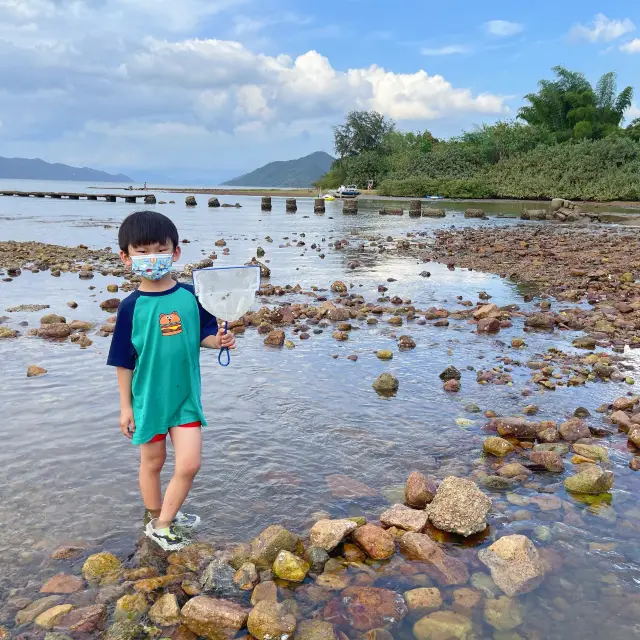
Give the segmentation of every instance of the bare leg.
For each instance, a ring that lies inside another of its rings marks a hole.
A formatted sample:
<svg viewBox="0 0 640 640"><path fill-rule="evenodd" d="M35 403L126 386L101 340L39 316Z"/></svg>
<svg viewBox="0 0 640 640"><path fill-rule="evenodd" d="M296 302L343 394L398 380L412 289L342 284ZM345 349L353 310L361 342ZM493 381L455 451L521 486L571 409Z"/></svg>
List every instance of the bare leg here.
<svg viewBox="0 0 640 640"><path fill-rule="evenodd" d="M143 444L140 446L141 456L141 460L139 474L139 484L145 507L149 511L156 517L159 515L162 503L162 496L161 489L160 474L166 459L166 440L156 442Z"/></svg>
<svg viewBox="0 0 640 640"><path fill-rule="evenodd" d="M175 468L173 476L166 490L161 512L156 525L157 529L167 528L182 506L192 486L193 481L201 466L201 451L202 447L201 432L200 427L191 427L187 428L173 427L170 432L175 452Z"/></svg>

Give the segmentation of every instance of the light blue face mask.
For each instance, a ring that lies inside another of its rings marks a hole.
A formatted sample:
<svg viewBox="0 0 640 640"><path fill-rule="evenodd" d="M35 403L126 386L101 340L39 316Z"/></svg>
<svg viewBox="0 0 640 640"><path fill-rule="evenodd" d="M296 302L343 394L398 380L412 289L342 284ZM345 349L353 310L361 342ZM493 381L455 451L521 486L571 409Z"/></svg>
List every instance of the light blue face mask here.
<svg viewBox="0 0 640 640"><path fill-rule="evenodd" d="M131 267L133 273L150 280L159 280L170 272L173 264L173 258L171 254L147 254L145 255L131 256L132 263Z"/></svg>

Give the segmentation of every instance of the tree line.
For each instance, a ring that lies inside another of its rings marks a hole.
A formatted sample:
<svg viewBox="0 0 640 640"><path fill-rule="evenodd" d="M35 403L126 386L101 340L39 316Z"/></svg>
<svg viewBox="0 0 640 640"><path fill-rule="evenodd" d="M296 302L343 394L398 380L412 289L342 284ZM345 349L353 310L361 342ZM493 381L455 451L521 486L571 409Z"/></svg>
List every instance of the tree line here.
<svg viewBox="0 0 640 640"><path fill-rule="evenodd" d="M623 126L625 114L633 102L633 87L626 87L618 93L615 72L604 73L594 87L583 74L554 66L554 80L540 80L537 92L524 96L527 104L520 109L515 120L484 124L450 139L437 139L428 130L421 132L401 132L393 121L374 111L351 111L344 123L334 128L334 144L338 157L331 169L315 185L322 190L331 189L344 184L356 184L363 188L371 180L380 195L421 197L427 195L466 198L539 198L560 197L589 200L640 200L640 117Z"/></svg>

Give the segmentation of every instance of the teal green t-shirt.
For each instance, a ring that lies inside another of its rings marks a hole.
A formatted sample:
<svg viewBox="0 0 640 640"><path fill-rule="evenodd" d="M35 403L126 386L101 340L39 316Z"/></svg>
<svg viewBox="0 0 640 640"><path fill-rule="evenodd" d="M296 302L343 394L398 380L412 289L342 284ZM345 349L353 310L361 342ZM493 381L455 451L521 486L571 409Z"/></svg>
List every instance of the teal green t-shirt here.
<svg viewBox="0 0 640 640"><path fill-rule="evenodd" d="M132 391L132 402L135 425L133 444L147 443L156 435L167 433L170 427L199 421L206 425L201 403L200 344L205 337L217 334L218 327L216 319L200 306L192 286L177 283L172 289L158 293L135 291L120 303L107 364L133 370Z"/></svg>

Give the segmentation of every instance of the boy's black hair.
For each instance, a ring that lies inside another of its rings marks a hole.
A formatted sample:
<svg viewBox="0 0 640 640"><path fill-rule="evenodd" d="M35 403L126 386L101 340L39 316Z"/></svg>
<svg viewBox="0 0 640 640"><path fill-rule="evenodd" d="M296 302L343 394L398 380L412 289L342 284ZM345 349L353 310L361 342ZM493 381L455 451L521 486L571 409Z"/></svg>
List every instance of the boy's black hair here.
<svg viewBox="0 0 640 640"><path fill-rule="evenodd" d="M171 241L174 249L178 247L179 241L178 231L175 225L166 215L153 211L146 210L133 213L126 217L119 229L118 238L120 249L127 254L130 246L134 247Z"/></svg>

